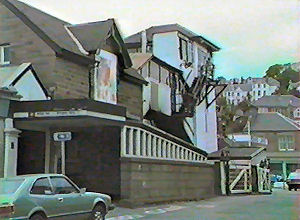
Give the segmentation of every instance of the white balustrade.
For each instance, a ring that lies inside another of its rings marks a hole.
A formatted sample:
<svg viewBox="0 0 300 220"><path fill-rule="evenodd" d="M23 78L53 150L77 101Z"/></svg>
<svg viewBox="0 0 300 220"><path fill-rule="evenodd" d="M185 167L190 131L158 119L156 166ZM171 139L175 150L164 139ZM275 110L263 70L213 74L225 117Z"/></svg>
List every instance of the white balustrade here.
<svg viewBox="0 0 300 220"><path fill-rule="evenodd" d="M165 138L145 130L137 127L126 126L122 129L121 138L121 156L124 157L149 158L153 159L185 161L199 162L203 162L207 159L205 156L199 153L181 145L176 144L176 143Z"/></svg>

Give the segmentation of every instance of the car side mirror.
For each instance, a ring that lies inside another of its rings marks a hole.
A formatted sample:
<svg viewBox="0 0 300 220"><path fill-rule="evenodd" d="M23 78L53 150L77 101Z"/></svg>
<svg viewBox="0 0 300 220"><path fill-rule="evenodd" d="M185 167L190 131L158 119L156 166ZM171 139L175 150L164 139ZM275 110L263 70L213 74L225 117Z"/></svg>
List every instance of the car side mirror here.
<svg viewBox="0 0 300 220"><path fill-rule="evenodd" d="M80 190L80 194L84 194L86 192L86 188L81 188Z"/></svg>

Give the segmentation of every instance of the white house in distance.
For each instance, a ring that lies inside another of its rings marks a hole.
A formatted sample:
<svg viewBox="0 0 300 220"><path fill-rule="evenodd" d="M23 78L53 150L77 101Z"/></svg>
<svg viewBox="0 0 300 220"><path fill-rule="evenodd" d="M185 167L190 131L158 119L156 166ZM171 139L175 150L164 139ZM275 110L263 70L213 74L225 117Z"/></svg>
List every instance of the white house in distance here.
<svg viewBox="0 0 300 220"><path fill-rule="evenodd" d="M213 75L207 75L207 72L213 72L212 56L219 48L209 41L204 38L177 24L171 24L169 25L155 26L128 37L124 40L130 53L151 53L154 57L168 65L178 70L177 75L180 80L175 90L173 106L172 114L164 113L176 117L183 117L184 127L194 145L208 152L212 152L217 150L217 131L216 108L215 100L216 96L214 87L215 83ZM198 99L197 103L193 107L186 111L189 107L186 105L194 105L186 100L190 99ZM153 80L150 80L152 87L157 86ZM163 92L158 95L167 94L169 92ZM185 102L190 104L184 105Z"/></svg>
<svg viewBox="0 0 300 220"><path fill-rule="evenodd" d="M236 84L229 84L225 90L224 89L223 95L226 99L229 104L237 105L238 104L246 99L250 99L251 102L260 99L260 98L265 96L269 96L273 94L279 89L280 85L280 83L276 80L272 78L248 78L244 82Z"/></svg>

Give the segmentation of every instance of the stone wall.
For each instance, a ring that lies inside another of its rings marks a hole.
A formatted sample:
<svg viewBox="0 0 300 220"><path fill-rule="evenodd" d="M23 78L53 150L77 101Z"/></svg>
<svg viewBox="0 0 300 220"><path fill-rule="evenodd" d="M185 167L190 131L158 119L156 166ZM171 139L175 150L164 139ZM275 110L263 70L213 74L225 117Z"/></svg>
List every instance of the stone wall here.
<svg viewBox="0 0 300 220"><path fill-rule="evenodd" d="M60 99L62 98L67 99L89 98L89 71L87 66L82 66L64 59L60 58L56 58L55 65L55 69L52 75L54 76L53 81L55 84L56 89L54 93L54 99Z"/></svg>
<svg viewBox="0 0 300 220"><path fill-rule="evenodd" d="M163 161L147 159L131 159L121 158L121 199L120 204L126 206L132 207L142 205L145 203L151 203L172 201L181 200L197 200L215 196L215 195L219 194L220 184L220 180L219 169L217 165L212 165L187 162Z"/></svg>
<svg viewBox="0 0 300 220"><path fill-rule="evenodd" d="M120 151L120 127L100 127L75 130L69 129L72 133L72 140L66 143L66 175L70 177L76 184L82 188L87 188L88 191L91 191L109 194L114 198L118 198L120 194L120 163L119 159ZM55 146L59 150L60 146L58 142L51 142L51 151L55 150ZM51 164L53 163L53 154L51 154Z"/></svg>
<svg viewBox="0 0 300 220"><path fill-rule="evenodd" d="M132 118L133 117L134 118L139 117L137 118L142 118L143 99L142 92L142 85L138 85L128 82L129 81L120 80L119 86L118 89L118 104L119 104L127 108L127 116Z"/></svg>

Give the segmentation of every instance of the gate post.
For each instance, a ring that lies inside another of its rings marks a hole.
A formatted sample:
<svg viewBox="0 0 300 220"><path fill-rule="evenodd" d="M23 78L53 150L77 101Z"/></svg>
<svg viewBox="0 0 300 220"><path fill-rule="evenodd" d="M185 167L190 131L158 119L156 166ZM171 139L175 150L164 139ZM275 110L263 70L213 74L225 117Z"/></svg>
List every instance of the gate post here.
<svg viewBox="0 0 300 220"><path fill-rule="evenodd" d="M5 127L4 131L5 135L5 147L4 166L4 177L12 177L17 175L17 166L18 146L18 138L21 131L13 127L13 119L8 118L6 119L5 120Z"/></svg>

